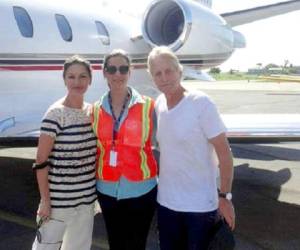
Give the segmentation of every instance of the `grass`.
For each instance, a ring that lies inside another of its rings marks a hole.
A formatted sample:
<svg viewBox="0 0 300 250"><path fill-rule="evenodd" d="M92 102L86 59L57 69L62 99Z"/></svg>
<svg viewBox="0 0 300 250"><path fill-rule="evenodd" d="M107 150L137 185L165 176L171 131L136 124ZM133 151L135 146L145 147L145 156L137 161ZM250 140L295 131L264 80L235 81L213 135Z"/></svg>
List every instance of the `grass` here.
<svg viewBox="0 0 300 250"><path fill-rule="evenodd" d="M212 77L218 81L235 80L258 80L258 76L256 75L251 75L244 73L239 72L237 73L224 73L214 74L210 74Z"/></svg>

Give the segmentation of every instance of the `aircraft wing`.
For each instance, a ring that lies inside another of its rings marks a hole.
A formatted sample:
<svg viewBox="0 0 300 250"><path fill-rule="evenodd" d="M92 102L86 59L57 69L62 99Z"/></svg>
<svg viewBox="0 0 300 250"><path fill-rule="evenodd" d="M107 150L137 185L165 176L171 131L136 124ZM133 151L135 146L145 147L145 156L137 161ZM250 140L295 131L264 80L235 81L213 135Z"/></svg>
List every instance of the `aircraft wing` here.
<svg viewBox="0 0 300 250"><path fill-rule="evenodd" d="M217 81L214 78L207 73L203 71L195 69L191 67L184 67L183 72L183 76L189 78L198 80L203 81L212 82Z"/></svg>
<svg viewBox="0 0 300 250"><path fill-rule="evenodd" d="M221 114L223 120L227 128L227 134L228 140L232 143L260 143L279 142L300 141L300 114ZM1 145L12 146L16 145L19 146L36 146L39 133L38 129L26 132L20 136L0 137Z"/></svg>
<svg viewBox="0 0 300 250"><path fill-rule="evenodd" d="M292 0L294 1L289 1L281 2L274 4L262 6L244 10L237 11L226 13L221 14L221 15L231 27L232 27L249 23L259 20L287 13L293 11L300 10L300 0Z"/></svg>
<svg viewBox="0 0 300 250"><path fill-rule="evenodd" d="M223 114L222 118L228 130L227 135L231 142L263 142L286 141L300 141L300 114Z"/></svg>

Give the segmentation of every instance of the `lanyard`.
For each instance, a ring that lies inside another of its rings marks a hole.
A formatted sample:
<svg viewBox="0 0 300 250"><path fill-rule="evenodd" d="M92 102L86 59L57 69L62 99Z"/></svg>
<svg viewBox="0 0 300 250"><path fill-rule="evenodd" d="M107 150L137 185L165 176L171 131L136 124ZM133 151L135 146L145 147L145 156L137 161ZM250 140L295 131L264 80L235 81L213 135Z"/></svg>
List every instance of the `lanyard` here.
<svg viewBox="0 0 300 250"><path fill-rule="evenodd" d="M113 144L112 142L113 147L115 146L115 142L117 135L118 130L121 119L125 111L128 101L129 101L130 93L127 94L122 107L119 117L117 119L116 117L113 110L112 103L112 99L110 93L109 93L108 97L110 109L114 122L112 134L113 140Z"/></svg>

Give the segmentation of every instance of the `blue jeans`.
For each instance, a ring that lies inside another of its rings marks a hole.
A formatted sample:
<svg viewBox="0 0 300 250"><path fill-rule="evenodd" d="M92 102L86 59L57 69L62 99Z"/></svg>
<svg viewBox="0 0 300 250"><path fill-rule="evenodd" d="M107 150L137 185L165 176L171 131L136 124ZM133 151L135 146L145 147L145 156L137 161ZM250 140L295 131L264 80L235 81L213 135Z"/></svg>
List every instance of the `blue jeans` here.
<svg viewBox="0 0 300 250"><path fill-rule="evenodd" d="M160 246L160 250L203 250L207 249L210 237L210 233L213 227L218 220L219 216L217 210L209 212L199 213L201 212L177 212L169 209L158 204L158 223Z"/></svg>

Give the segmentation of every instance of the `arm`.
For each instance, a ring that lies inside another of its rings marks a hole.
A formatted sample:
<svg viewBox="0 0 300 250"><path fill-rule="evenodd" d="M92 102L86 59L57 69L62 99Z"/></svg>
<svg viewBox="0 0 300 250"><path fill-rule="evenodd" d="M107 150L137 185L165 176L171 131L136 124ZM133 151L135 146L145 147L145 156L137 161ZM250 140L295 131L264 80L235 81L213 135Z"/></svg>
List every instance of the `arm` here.
<svg viewBox="0 0 300 250"><path fill-rule="evenodd" d="M46 219L50 217L51 211L50 196L48 178L48 170L49 166L45 167L45 168L36 170L36 174L41 200L37 213L41 218ZM36 163L39 164L43 163L43 162L47 161L53 147L54 143L54 138L50 136L45 134L41 134L39 140L37 152Z"/></svg>
<svg viewBox="0 0 300 250"><path fill-rule="evenodd" d="M220 191L224 193L231 192L233 176L233 161L231 151L225 133L221 133L221 134L209 140L212 145L213 145L217 155L219 161L220 175ZM234 230L235 224L235 215L234 208L232 202L223 198L219 198L219 210L221 214L225 219L229 226Z"/></svg>

